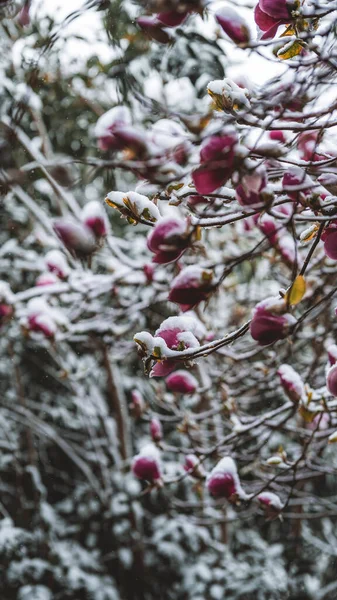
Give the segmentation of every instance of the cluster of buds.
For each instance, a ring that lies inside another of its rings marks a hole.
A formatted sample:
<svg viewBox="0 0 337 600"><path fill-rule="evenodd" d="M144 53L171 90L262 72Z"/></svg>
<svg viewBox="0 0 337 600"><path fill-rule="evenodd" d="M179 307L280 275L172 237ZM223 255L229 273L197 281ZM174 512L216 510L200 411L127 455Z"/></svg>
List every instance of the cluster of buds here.
<svg viewBox="0 0 337 600"><path fill-rule="evenodd" d="M217 10L215 14L215 18L223 30L228 36L228 37L238 45L243 45L247 44L250 40L250 34L249 29L245 21L232 7L227 6Z"/></svg>
<svg viewBox="0 0 337 600"><path fill-rule="evenodd" d="M194 307L202 301L206 300L215 287L212 283L213 273L210 269L204 269L198 266L192 265L183 269L173 280L170 287L170 293L168 299L172 302L178 304L183 312L187 311Z"/></svg>
<svg viewBox="0 0 337 600"><path fill-rule="evenodd" d="M229 130L220 135L212 136L205 140L201 146L200 153L200 161L201 165L194 171L192 175L194 186L199 194L210 194L226 183L236 169L236 149L238 142L237 133L233 130Z"/></svg>
<svg viewBox="0 0 337 600"><path fill-rule="evenodd" d="M292 327L296 324L296 320L291 314L287 313L287 305L285 301L274 297L270 297L262 301L255 306L253 313L253 317L250 326L250 332L252 337L262 346L271 344L287 337L290 332Z"/></svg>
<svg viewBox="0 0 337 600"><path fill-rule="evenodd" d="M247 494L242 489L236 465L232 458L227 456L220 460L218 464L216 465L208 476L206 482L207 489L214 498L224 498L234 504L241 500L247 500L248 498Z"/></svg>
<svg viewBox="0 0 337 600"><path fill-rule="evenodd" d="M138 478L154 485L157 487L161 487L163 483L161 471L160 456L158 449L154 444L148 444L142 448L138 455L133 458L132 469L133 474Z"/></svg>
<svg viewBox="0 0 337 600"><path fill-rule="evenodd" d="M142 332L135 334L134 339L140 349L142 356L148 359L157 361L150 373L150 377L165 377L177 368L178 361L175 360L177 353L189 348L198 348L200 345L199 339L204 338L206 334L206 330L202 324L197 318L188 316L182 317L170 317L164 321L156 332L154 336L147 332Z"/></svg>
<svg viewBox="0 0 337 600"><path fill-rule="evenodd" d="M305 389L304 384L299 374L289 365L284 364L279 367L277 372L279 376L282 387L288 397L292 402L297 403L304 397L305 393Z"/></svg>
<svg viewBox="0 0 337 600"><path fill-rule="evenodd" d="M130 224L135 224L142 222L149 224L152 224L158 221L161 217L157 206L150 200L146 196L133 191L125 192L111 191L113 192L108 193L105 200L108 205L116 209L127 219Z"/></svg>
<svg viewBox="0 0 337 600"><path fill-rule="evenodd" d="M150 251L154 253L153 263L166 264L176 261L194 241L198 240L199 233L199 229L191 227L189 220L181 220L169 217L166 217L159 220L155 227L150 233L147 240L147 244Z"/></svg>
<svg viewBox="0 0 337 600"><path fill-rule="evenodd" d="M280 25L293 23L294 19L293 15L299 7L299 1L290 2L287 0L259 0L259 1L255 8L255 22L263 33L261 40L272 38L275 36Z"/></svg>

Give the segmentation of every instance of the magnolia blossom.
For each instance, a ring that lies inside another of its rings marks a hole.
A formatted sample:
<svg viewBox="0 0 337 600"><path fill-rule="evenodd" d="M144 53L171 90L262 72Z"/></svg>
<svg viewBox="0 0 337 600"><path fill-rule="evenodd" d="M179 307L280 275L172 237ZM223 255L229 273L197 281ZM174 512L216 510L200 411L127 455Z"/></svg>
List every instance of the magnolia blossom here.
<svg viewBox="0 0 337 600"><path fill-rule="evenodd" d="M333 260L337 260L337 221L332 221L329 225L324 231L321 238L324 243L324 249L325 253L329 258Z"/></svg>
<svg viewBox="0 0 337 600"><path fill-rule="evenodd" d="M161 218L148 236L147 243L149 250L155 254L153 262L162 264L166 264L175 261L183 254L190 244L191 238L191 234L189 224L187 221L180 220L169 217Z"/></svg>
<svg viewBox="0 0 337 600"><path fill-rule="evenodd" d="M151 419L150 426L150 431L151 437L154 442L159 442L163 437L163 431L161 423L158 418L153 418Z"/></svg>
<svg viewBox="0 0 337 600"><path fill-rule="evenodd" d="M231 7L227 5L227 6L217 10L215 14L215 17L225 33L237 44L244 44L250 42L250 33L246 23L244 19Z"/></svg>
<svg viewBox="0 0 337 600"><path fill-rule="evenodd" d="M264 201L264 193L266 189L267 181L267 175L264 168L258 168L251 174L247 174L242 177L239 184L236 189L236 198L241 206L248 206L263 203Z"/></svg>
<svg viewBox="0 0 337 600"><path fill-rule="evenodd" d="M330 366L334 365L337 361L337 345L335 344L330 344L327 349Z"/></svg>
<svg viewBox="0 0 337 600"><path fill-rule="evenodd" d="M238 140L235 131L230 133L217 136L212 136L204 141L201 147L200 154L200 160L201 166L195 170L192 175L193 181L196 189L199 194L210 194L226 183L233 173L235 169L235 148Z"/></svg>
<svg viewBox="0 0 337 600"><path fill-rule="evenodd" d="M55 274L59 279L66 279L70 273L70 269L64 254L60 251L56 249L49 251L46 255L44 259L45 264L47 268L50 272Z"/></svg>
<svg viewBox="0 0 337 600"><path fill-rule="evenodd" d="M109 150L118 150L124 148L120 138L115 136L115 131L120 132L122 129L131 125L131 114L129 108L122 106L116 106L105 113L97 120L95 128L95 135L98 141L99 148L104 151Z"/></svg>
<svg viewBox="0 0 337 600"><path fill-rule="evenodd" d="M270 297L257 304L253 312L253 317L250 326L250 332L252 337L261 345L268 345L282 339L286 338L290 331L292 326L296 325L296 319L290 314L286 312L287 308L286 303L281 299Z"/></svg>
<svg viewBox="0 0 337 600"><path fill-rule="evenodd" d="M246 499L247 497L246 493L242 489L236 465L232 458L228 456L222 458L207 477L206 484L208 490L213 497L218 498L226 498L226 499L234 502L238 499Z"/></svg>
<svg viewBox="0 0 337 600"><path fill-rule="evenodd" d="M188 348L196 348L200 346L199 339L205 337L206 331L203 325L197 318L189 316L183 317L170 317L164 321L156 332L154 336L147 332L143 332L137 333L134 337L135 342L139 345L142 353L146 356L152 356L158 361L150 372L150 377L165 377L175 369L178 362L174 360L177 351L182 351Z"/></svg>
<svg viewBox="0 0 337 600"><path fill-rule="evenodd" d="M279 515L282 510L284 506L280 499L278 495L272 492L265 491L261 493L257 496L257 500L264 510L266 515L268 519L274 519Z"/></svg>
<svg viewBox="0 0 337 600"><path fill-rule="evenodd" d="M22 27L28 26L30 23L30 13L29 15L31 4L31 0L25 0L24 5L20 11L18 15L17 19L19 23Z"/></svg>
<svg viewBox="0 0 337 600"><path fill-rule="evenodd" d="M96 240L91 230L83 224L70 218L60 218L54 222L54 230L65 246L73 255L80 257L84 257L93 253L96 248Z"/></svg>
<svg viewBox="0 0 337 600"><path fill-rule="evenodd" d="M205 269L195 265L191 265L183 269L173 280L170 287L170 293L168 298L170 301L180 305L181 310L184 312L191 309L202 301L206 300L214 287L212 283L213 273L211 270Z"/></svg>
<svg viewBox="0 0 337 600"><path fill-rule="evenodd" d="M193 394L196 390L198 386L198 382L196 378L192 374L187 371L183 370L178 370L166 377L165 382L169 390L173 392L184 394Z"/></svg>
<svg viewBox="0 0 337 600"><path fill-rule="evenodd" d="M133 458L132 465L132 472L137 478L159 485L162 483L161 478L161 473L160 456L157 447L153 444L148 444L142 448L138 455Z"/></svg>
<svg viewBox="0 0 337 600"><path fill-rule="evenodd" d="M189 13L187 12L180 12L172 10L171 11L161 12L156 15L158 20L159 21L168 27L175 27L181 24L187 17Z"/></svg>
<svg viewBox="0 0 337 600"><path fill-rule="evenodd" d="M204 479L206 476L206 472L198 457L192 454L185 455L185 461L183 467L186 472L191 476L197 479Z"/></svg>
<svg viewBox="0 0 337 600"><path fill-rule="evenodd" d="M293 19L292 14L292 10L296 9L296 3L291 3L286 0L259 0L259 1L255 8L255 14L254 12L255 21L258 26L264 33L260 39L266 39L274 37L277 32L279 26L283 24L289 24Z"/></svg>
<svg viewBox="0 0 337 600"><path fill-rule="evenodd" d="M137 18L137 23L144 31L149 37L160 43L165 44L169 43L171 40L171 36L165 29L165 25L158 17L158 15L152 15L150 16L142 16Z"/></svg>
<svg viewBox="0 0 337 600"><path fill-rule="evenodd" d="M57 324L54 317L53 310L47 304L43 298L34 298L27 304L27 317L24 323L29 331L42 333L46 338L54 338L57 330Z"/></svg>
<svg viewBox="0 0 337 600"><path fill-rule="evenodd" d="M304 396L305 392L304 384L299 374L289 365L284 364L279 367L277 372L280 378L281 384L285 392L290 399L291 400L296 403Z"/></svg>
<svg viewBox="0 0 337 600"><path fill-rule="evenodd" d="M105 211L101 203L97 201L92 201L87 203L83 209L81 217L83 223L87 227L92 231L96 238L100 238L106 236L107 232L107 219Z"/></svg>
<svg viewBox="0 0 337 600"><path fill-rule="evenodd" d="M326 382L327 388L330 394L336 397L337 397L337 364L334 364L328 371L326 379Z"/></svg>
<svg viewBox="0 0 337 600"><path fill-rule="evenodd" d="M314 184L313 180L301 169L298 167L292 167L284 174L282 182L282 186L284 190L292 200L296 201L298 200L304 202L307 196L311 194L313 190Z"/></svg>

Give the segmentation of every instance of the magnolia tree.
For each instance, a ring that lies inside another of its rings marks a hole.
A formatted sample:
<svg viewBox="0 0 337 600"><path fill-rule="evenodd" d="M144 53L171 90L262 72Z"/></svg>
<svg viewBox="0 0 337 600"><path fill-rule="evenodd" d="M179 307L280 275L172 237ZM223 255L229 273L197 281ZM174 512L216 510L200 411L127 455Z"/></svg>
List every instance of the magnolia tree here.
<svg viewBox="0 0 337 600"><path fill-rule="evenodd" d="M332 598L337 592L333 563L335 544L337 441L337 347L336 343L337 179L335 74L336 2L320 0L259 0L258 4L205 1L152 0L135 2L88 2L59 24L36 3L1 2L1 126L0 133L2 214L0 262L1 375L1 468L0 574L3 597L25 599L223 599ZM89 43L85 44L85 23L90 23Z"/></svg>

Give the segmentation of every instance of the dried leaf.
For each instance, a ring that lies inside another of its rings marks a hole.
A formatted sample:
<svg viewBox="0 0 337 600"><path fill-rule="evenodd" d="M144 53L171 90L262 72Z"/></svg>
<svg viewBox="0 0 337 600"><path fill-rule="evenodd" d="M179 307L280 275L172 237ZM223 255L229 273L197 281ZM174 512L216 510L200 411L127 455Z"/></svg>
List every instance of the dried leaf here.
<svg viewBox="0 0 337 600"><path fill-rule="evenodd" d="M305 293L306 289L306 283L304 278L302 275L298 275L290 288L287 292L285 296L285 300L288 304L293 305L297 305L302 299Z"/></svg>

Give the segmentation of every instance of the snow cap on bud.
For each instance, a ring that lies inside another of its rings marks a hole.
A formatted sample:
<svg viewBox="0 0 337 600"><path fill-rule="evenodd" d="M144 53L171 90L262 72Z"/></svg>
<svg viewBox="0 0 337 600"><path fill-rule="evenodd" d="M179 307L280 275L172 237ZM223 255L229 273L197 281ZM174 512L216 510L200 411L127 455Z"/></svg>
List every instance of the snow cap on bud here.
<svg viewBox="0 0 337 600"><path fill-rule="evenodd" d="M138 478L161 486L161 475L160 456L157 447L153 444L148 444L142 448L138 455L133 458L132 465L132 473Z"/></svg>
<svg viewBox="0 0 337 600"><path fill-rule="evenodd" d="M101 203L97 201L89 201L84 207L82 211L81 219L85 226L89 228L97 239L103 237L107 235L107 220L105 211Z"/></svg>
<svg viewBox="0 0 337 600"><path fill-rule="evenodd" d="M203 479L206 477L206 473L204 468L199 459L196 455L190 454L189 454L185 456L185 461L183 466L184 470L192 476L198 479Z"/></svg>
<svg viewBox="0 0 337 600"><path fill-rule="evenodd" d="M250 326L250 332L252 337L262 346L270 344L287 337L292 326L296 324L296 319L290 314L286 312L287 306L284 300L272 297L262 301L255 306L253 313L253 317Z"/></svg>
<svg viewBox="0 0 337 600"><path fill-rule="evenodd" d="M114 135L114 131L119 131L123 128L131 125L131 114L129 108L122 106L116 106L105 113L97 120L95 128L95 135L98 141L99 148L104 151L111 149L112 150L118 150L123 148L123 145L120 139Z"/></svg>
<svg viewBox="0 0 337 600"><path fill-rule="evenodd" d="M337 397L337 363L336 363L329 369L327 374L326 381L327 388L330 394L333 396Z"/></svg>
<svg viewBox="0 0 337 600"><path fill-rule="evenodd" d="M56 233L66 248L74 255L78 257L84 257L93 253L96 248L96 240L91 230L83 224L70 218L60 218L55 221L53 226Z"/></svg>
<svg viewBox="0 0 337 600"><path fill-rule="evenodd" d="M153 442L159 442L163 437L163 431L161 423L159 419L155 417L151 419L150 426L150 432Z"/></svg>
<svg viewBox="0 0 337 600"><path fill-rule="evenodd" d="M220 460L216 466L213 469L207 478L206 483L207 489L214 498L225 498L234 502L238 499L245 499L246 495L242 488L238 474L236 465L232 458L227 456Z"/></svg>
<svg viewBox="0 0 337 600"><path fill-rule="evenodd" d="M215 103L217 110L224 111L239 110L245 108L250 109L249 92L248 88L243 88L238 85L232 80L228 78L224 78L223 80L214 80L209 83L207 87L208 94L209 94Z"/></svg>
<svg viewBox="0 0 337 600"><path fill-rule="evenodd" d="M250 33L246 23L244 19L232 8L227 6L217 10L215 14L215 18L225 33L237 44L247 44L250 40Z"/></svg>
<svg viewBox="0 0 337 600"><path fill-rule="evenodd" d="M289 365L284 364L279 367L277 372L280 378L280 381L283 388L289 399L295 403L299 402L302 397L304 396L305 392L304 384L299 374Z"/></svg>
<svg viewBox="0 0 337 600"><path fill-rule="evenodd" d="M201 146L200 153L200 161L201 165L192 173L193 182L196 189L199 194L208 194L212 193L227 182L232 175L235 169L235 148L238 141L236 133L233 130L218 136L212 136L204 141Z"/></svg>
<svg viewBox="0 0 337 600"><path fill-rule="evenodd" d="M196 390L198 386L198 382L196 378L192 374L187 371L182 370L178 370L168 376L165 381L167 386L169 390L176 393L187 394L193 394Z"/></svg>
<svg viewBox="0 0 337 600"><path fill-rule="evenodd" d="M53 311L48 305L43 298L33 298L28 302L27 309L27 319L26 317L25 325L29 331L42 333L46 338L54 338L57 329L57 325L54 318Z"/></svg>
<svg viewBox="0 0 337 600"><path fill-rule="evenodd" d="M337 345L335 344L330 344L327 349L328 356L329 362L331 366L335 364L337 361Z"/></svg>
<svg viewBox="0 0 337 600"><path fill-rule="evenodd" d="M63 253L56 249L48 252L45 257L44 261L47 268L50 272L55 274L59 279L65 279L69 276L70 270L67 261Z"/></svg>
<svg viewBox="0 0 337 600"><path fill-rule="evenodd" d="M149 250L154 253L153 262L161 264L167 264L176 260L182 255L189 245L191 240L191 235L189 231L189 225L187 221L185 221L169 217L160 219L148 236L147 243Z"/></svg>
<svg viewBox="0 0 337 600"><path fill-rule="evenodd" d="M267 175L264 168L258 168L251 174L244 175L236 189L236 198L241 206L249 206L262 203L264 202L263 192L265 191L267 183Z"/></svg>
<svg viewBox="0 0 337 600"><path fill-rule="evenodd" d="M260 493L257 497L258 501L263 508L268 519L272 519L276 518L283 509L283 505L278 495L272 492L265 492Z"/></svg>
<svg viewBox="0 0 337 600"><path fill-rule="evenodd" d="M198 266L192 265L183 269L173 280L170 287L170 293L168 298L170 301L180 305L181 310L184 312L191 309L202 301L207 299L213 288L212 282L213 274L211 270L202 268Z"/></svg>

